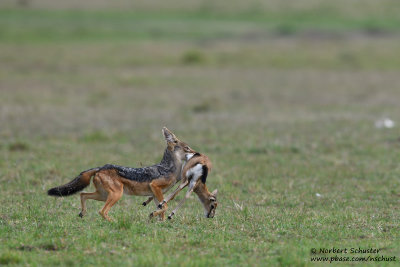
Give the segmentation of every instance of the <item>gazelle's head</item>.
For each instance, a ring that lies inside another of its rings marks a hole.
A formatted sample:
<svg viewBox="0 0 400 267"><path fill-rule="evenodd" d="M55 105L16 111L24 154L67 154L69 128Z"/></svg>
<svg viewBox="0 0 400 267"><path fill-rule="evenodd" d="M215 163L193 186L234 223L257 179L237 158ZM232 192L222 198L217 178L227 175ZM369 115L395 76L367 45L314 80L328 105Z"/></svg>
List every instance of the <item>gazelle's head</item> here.
<svg viewBox="0 0 400 267"><path fill-rule="evenodd" d="M205 216L208 218L212 218L215 216L215 212L218 204L217 202L217 198L216 196L218 191L216 188L210 195L208 199L208 203L207 205L203 203L205 210Z"/></svg>
<svg viewBox="0 0 400 267"><path fill-rule="evenodd" d="M195 153L195 151L190 148L185 142L179 140L170 130L165 127L163 127L162 131L165 139L167 143L167 149L174 153L175 157L178 159L182 160L186 160L186 155L188 154Z"/></svg>
<svg viewBox="0 0 400 267"><path fill-rule="evenodd" d="M198 196L200 201L202 202L205 211L204 213L206 218L212 218L215 216L215 212L218 205L217 200L217 196L218 190L216 189L212 192L210 193L207 188L205 184L200 182L195 188L194 191Z"/></svg>

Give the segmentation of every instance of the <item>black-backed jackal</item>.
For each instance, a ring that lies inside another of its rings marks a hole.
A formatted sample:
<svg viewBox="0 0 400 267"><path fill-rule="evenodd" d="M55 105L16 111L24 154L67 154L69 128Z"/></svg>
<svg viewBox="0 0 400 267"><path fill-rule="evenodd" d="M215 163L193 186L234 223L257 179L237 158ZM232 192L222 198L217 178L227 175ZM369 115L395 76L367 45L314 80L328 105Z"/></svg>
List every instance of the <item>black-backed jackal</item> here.
<svg viewBox="0 0 400 267"><path fill-rule="evenodd" d="M160 163L152 166L141 168L132 168L108 164L101 167L94 168L81 172L80 175L67 184L48 190L48 194L52 196L69 196L82 190L89 185L92 177L96 191L92 193L80 193L82 209L79 215L82 218L86 213L86 199L92 199L106 202L104 206L99 212L103 218L110 220L108 213L112 206L121 198L124 193L130 195L151 196L155 198L156 206L164 199L163 193L169 189L180 180L181 176L182 167L188 153L193 153L193 150L185 143L181 141L170 131L164 127L162 131L167 144L163 157ZM157 214L163 220L165 216L163 211Z"/></svg>

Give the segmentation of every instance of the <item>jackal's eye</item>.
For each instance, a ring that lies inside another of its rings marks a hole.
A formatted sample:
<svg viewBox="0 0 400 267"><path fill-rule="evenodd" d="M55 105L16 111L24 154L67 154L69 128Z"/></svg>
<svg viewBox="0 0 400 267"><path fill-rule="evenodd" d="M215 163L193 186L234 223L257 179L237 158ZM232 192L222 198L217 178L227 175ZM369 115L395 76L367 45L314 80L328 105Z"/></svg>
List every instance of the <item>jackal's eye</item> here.
<svg viewBox="0 0 400 267"><path fill-rule="evenodd" d="M211 202L215 202L217 200L215 198L211 198L209 199Z"/></svg>

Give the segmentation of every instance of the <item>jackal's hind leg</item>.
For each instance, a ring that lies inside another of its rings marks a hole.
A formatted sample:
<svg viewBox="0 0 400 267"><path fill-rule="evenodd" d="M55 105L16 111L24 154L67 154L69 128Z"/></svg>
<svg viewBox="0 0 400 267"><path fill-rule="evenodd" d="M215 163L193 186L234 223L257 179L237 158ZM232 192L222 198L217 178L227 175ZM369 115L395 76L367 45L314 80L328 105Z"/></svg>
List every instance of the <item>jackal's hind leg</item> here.
<svg viewBox="0 0 400 267"><path fill-rule="evenodd" d="M99 211L99 214L104 218L109 221L111 221L111 219L108 215L108 213L112 206L121 198L123 194L123 190L120 191L112 192L109 193L107 198L106 203L101 211Z"/></svg>
<svg viewBox="0 0 400 267"><path fill-rule="evenodd" d="M103 194L102 194L98 191L91 193L82 193L80 194L81 202L81 206L82 208L80 214L79 212L79 217L81 217L81 218L86 215L86 200L88 199L92 199L100 201L105 201L107 198L108 197Z"/></svg>
<svg viewBox="0 0 400 267"><path fill-rule="evenodd" d="M92 193L82 193L80 194L81 202L81 206L82 208L80 213L78 214L82 218L85 214L86 216L86 200L88 199L92 199L100 201L106 201L108 193L105 191L102 185L100 176L97 173L93 179L93 184L95 187L96 191Z"/></svg>
<svg viewBox="0 0 400 267"><path fill-rule="evenodd" d="M100 215L104 218L109 221L111 221L111 219L108 215L108 213L112 206L122 197L123 193L123 183L118 180L106 174L100 176L101 183L102 187L108 195L104 207L99 212Z"/></svg>

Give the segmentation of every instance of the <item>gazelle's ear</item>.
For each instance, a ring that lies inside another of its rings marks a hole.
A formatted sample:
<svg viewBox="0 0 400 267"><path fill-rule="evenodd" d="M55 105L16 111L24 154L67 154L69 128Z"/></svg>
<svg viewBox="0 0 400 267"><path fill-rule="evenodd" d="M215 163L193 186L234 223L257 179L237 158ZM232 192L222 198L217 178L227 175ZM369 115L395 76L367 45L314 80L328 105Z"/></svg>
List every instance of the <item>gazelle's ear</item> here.
<svg viewBox="0 0 400 267"><path fill-rule="evenodd" d="M215 189L211 194L216 197L218 192L218 189Z"/></svg>
<svg viewBox="0 0 400 267"><path fill-rule="evenodd" d="M177 141L177 139L175 135L169 130L165 127L163 127L162 131L166 141L171 143Z"/></svg>

